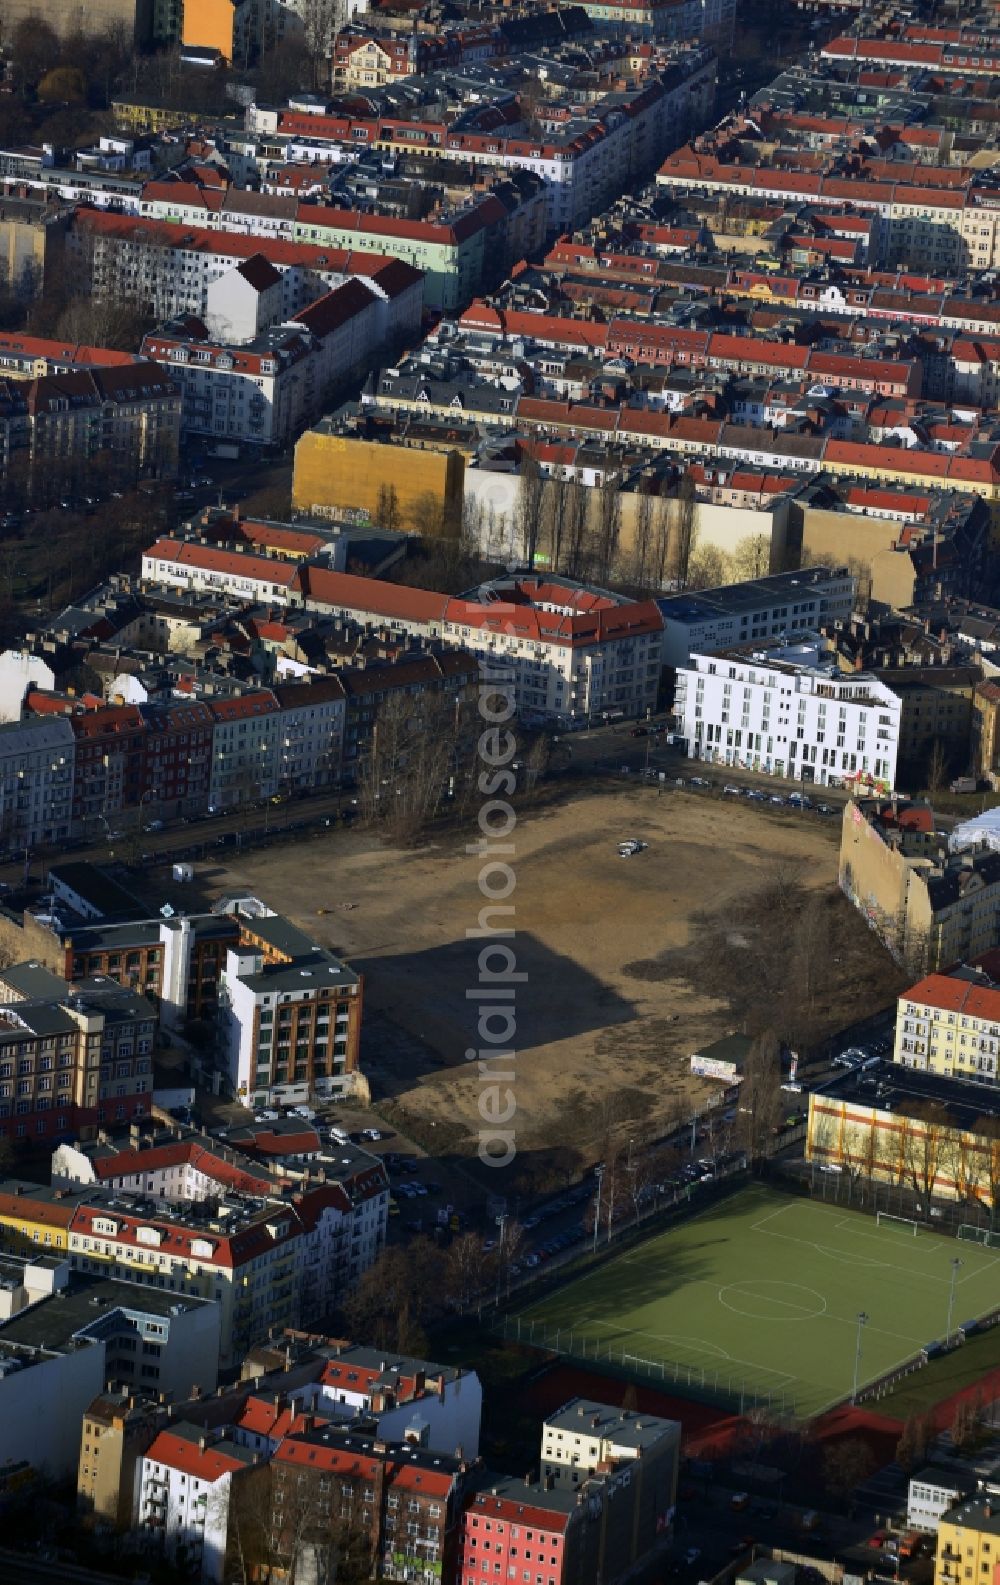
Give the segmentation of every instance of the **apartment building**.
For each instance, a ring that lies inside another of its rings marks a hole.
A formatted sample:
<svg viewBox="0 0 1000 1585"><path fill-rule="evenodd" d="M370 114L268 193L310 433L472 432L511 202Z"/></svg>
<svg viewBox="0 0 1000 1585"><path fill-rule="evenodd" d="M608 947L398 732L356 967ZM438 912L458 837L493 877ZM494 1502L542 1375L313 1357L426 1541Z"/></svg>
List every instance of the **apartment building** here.
<svg viewBox="0 0 1000 1585"><path fill-rule="evenodd" d="M460 1447L464 1458L471 1461L478 1456L482 1407L482 1387L476 1372L456 1367L447 1367L358 1344L338 1345L321 1372L315 1394L303 1398L303 1406L334 1420L370 1421L380 1441L403 1443L410 1427L419 1422L421 1445L429 1450L451 1454Z"/></svg>
<svg viewBox="0 0 1000 1585"><path fill-rule="evenodd" d="M256 690L228 698L209 701L208 708L213 720L212 764L209 785L209 809L237 808L268 800L278 794L281 775L282 725L277 699L269 690Z"/></svg>
<svg viewBox="0 0 1000 1585"><path fill-rule="evenodd" d="M297 1103L316 1096L328 1098L346 1093L358 1068L363 991L362 978L284 919L268 914L239 914L240 942L229 950L219 983L220 1057L231 1091L250 1106Z"/></svg>
<svg viewBox="0 0 1000 1585"><path fill-rule="evenodd" d="M613 1470L630 1473L624 1500L620 1494L608 1520L603 1545L609 1554L600 1563L600 1578L614 1578L652 1550L669 1525L676 1501L681 1424L644 1413L613 1409L596 1401L573 1398L545 1420L541 1431L541 1480L552 1479L558 1488L576 1493L587 1481Z"/></svg>
<svg viewBox="0 0 1000 1585"><path fill-rule="evenodd" d="M155 1437L162 1411L154 1397L117 1388L109 1388L96 1396L84 1411L77 1477L77 1508L84 1514L90 1514L119 1532L131 1529L134 1510L138 1507L135 1479L137 1462Z"/></svg>
<svg viewBox="0 0 1000 1585"><path fill-rule="evenodd" d="M254 1469L259 1456L223 1434L181 1421L160 1432L137 1464L136 1529L149 1542L158 1543L166 1559L205 1585L220 1585L224 1577L229 1514L234 1485Z"/></svg>
<svg viewBox="0 0 1000 1585"><path fill-rule="evenodd" d="M68 207L44 194L16 194L4 191L0 197L0 264L5 282L23 299L36 298L58 272L62 264L64 240L70 213Z"/></svg>
<svg viewBox="0 0 1000 1585"><path fill-rule="evenodd" d="M295 240L344 249L360 244L390 254L423 272L425 307L447 313L461 311L492 274L494 265L503 251L507 212L497 196L485 195L462 207L454 214L417 219L305 204L299 206L294 231Z"/></svg>
<svg viewBox="0 0 1000 1585"><path fill-rule="evenodd" d="M213 1302L189 1298L183 1300L137 1284L70 1272L66 1261L35 1252L29 1259L0 1256L0 1268L15 1305L0 1321L0 1457L6 1466L22 1461L49 1478L73 1478L80 1457L91 1451L81 1433L86 1408L111 1380L130 1384L133 1392L188 1394L197 1380L206 1392L213 1390L218 1370L219 1311Z"/></svg>
<svg viewBox="0 0 1000 1585"><path fill-rule="evenodd" d="M584 10L602 30L649 40L697 41L727 47L732 43L735 21L735 5L729 0L714 0L705 7L690 0L645 0L639 4L629 4L627 0L581 0Z"/></svg>
<svg viewBox="0 0 1000 1585"><path fill-rule="evenodd" d="M529 718L584 722L613 708L631 716L641 716L655 708L659 684L662 622L654 602L634 602L561 578L513 576L482 585L472 596L448 601L441 630L442 637L508 673L519 713Z"/></svg>
<svg viewBox="0 0 1000 1585"><path fill-rule="evenodd" d="M460 600L332 571L311 564L302 566L177 540L158 540L143 557L143 578L152 583L183 580L189 588L211 587L247 599L268 599L324 611L442 641L502 667L511 674L518 709L543 719L584 721L612 708L640 716L655 707L661 670L662 620L655 602L636 602L565 578L517 577L495 579ZM255 733L262 743L252 761L274 771L278 758L267 745L279 731L259 724ZM266 723L267 710L236 699L223 708L243 719L257 715ZM227 785L221 774L213 783L213 802L221 801ZM250 729L226 739L249 745ZM254 771L254 785L272 784ZM216 760L223 748L217 723ZM210 706L217 716L224 706Z"/></svg>
<svg viewBox="0 0 1000 1585"><path fill-rule="evenodd" d="M528 1578L546 1585L612 1585L628 1573L634 1552L628 1530L635 1511L630 1488L635 1465L630 1462L584 1478L576 1488L559 1484L551 1473L540 1479L488 1475L464 1513L458 1578L462 1585L485 1585L498 1568L504 1578Z"/></svg>
<svg viewBox="0 0 1000 1585"><path fill-rule="evenodd" d="M848 802L844 812L839 865L840 886L898 961L914 974L934 973L991 951L1000 939L1000 855L989 851L948 853L945 841L935 828L933 811L926 805L865 799Z"/></svg>
<svg viewBox="0 0 1000 1585"><path fill-rule="evenodd" d="M225 1369L238 1364L249 1347L275 1328L293 1327L323 1314L374 1260L385 1238L389 1192L383 1168L372 1158L353 1152L338 1181L276 1190L264 1200L230 1193L223 1200L175 1206L141 1197L110 1194L97 1187L44 1191L33 1185L0 1185L0 1240L14 1252L36 1246L65 1248L72 1269L161 1289L178 1300L190 1297L213 1300L220 1309L220 1362Z"/></svg>
<svg viewBox="0 0 1000 1585"><path fill-rule="evenodd" d="M331 389L367 361L381 342L383 302L363 281L351 279L332 289L288 320L268 326L253 326L251 336L237 340L220 327L214 336L189 319L173 321L146 336L142 347L147 356L165 363L181 393L183 430L186 436L204 435L219 440L260 447L288 445L308 423L317 418ZM209 287L224 287L234 271Z"/></svg>
<svg viewBox="0 0 1000 1585"><path fill-rule="evenodd" d="M145 998L101 980L85 982L54 995L51 990L0 1005L0 1138L38 1142L78 1129L113 1121L120 1123L149 1112L152 1090L152 1055L156 1022L156 1010Z"/></svg>
<svg viewBox="0 0 1000 1585"><path fill-rule="evenodd" d="M282 793L327 788L339 785L342 775L347 708L344 686L338 677L316 678L301 682L276 683L272 689L281 713L280 773L279 782Z"/></svg>
<svg viewBox="0 0 1000 1585"><path fill-rule="evenodd" d="M969 1498L940 1516L938 1523L938 1536L933 1585L961 1585L968 1577L974 1580L993 1577L1000 1544L1000 1503L992 1492Z"/></svg>
<svg viewBox="0 0 1000 1585"><path fill-rule="evenodd" d="M995 952L970 965L963 963L946 974L930 974L909 988L899 999L895 1034L894 1061L910 1068L983 1084L996 1084L1000 1067L1000 991L988 969L995 966Z"/></svg>
<svg viewBox="0 0 1000 1585"><path fill-rule="evenodd" d="M390 1580L445 1581L456 1577L464 1506L480 1475L473 1461L451 1454L433 1452L423 1444L419 1423L402 1440L384 1442L363 1426L346 1428L320 1422L309 1428L296 1426L282 1439L271 1462L276 1515L314 1505L320 1500L332 1534L327 1540L320 1529L314 1543L315 1567L328 1555L333 1537L342 1526L362 1529L369 1537L371 1574ZM288 1543L276 1523L272 1542L281 1556Z"/></svg>
<svg viewBox="0 0 1000 1585"><path fill-rule="evenodd" d="M690 757L825 785L852 785L890 790L895 785L901 706L897 695L868 673L839 674L833 666L822 666L816 645L789 646L760 644L735 646L715 654L692 654L688 664L678 668L674 706L675 720Z"/></svg>
<svg viewBox="0 0 1000 1585"><path fill-rule="evenodd" d="M98 35L109 29L122 28L138 47L151 43L151 7L143 0L66 0L66 3L50 8L45 12L45 20L60 36L69 37L78 32ZM35 0L11 0L4 13L5 27L12 33L20 23L34 21L40 14Z"/></svg>
<svg viewBox="0 0 1000 1585"><path fill-rule="evenodd" d="M161 323L189 316L204 319L209 312L209 287L249 260L263 260L281 276L281 319L290 319L348 280L361 280L378 297L378 339L389 343L418 331L423 307L422 276L399 259L358 249L340 250L207 228L178 226L157 220L91 210L78 210L66 243L69 258L92 279L95 297L117 295L139 303Z"/></svg>
<svg viewBox="0 0 1000 1585"><path fill-rule="evenodd" d="M734 645L816 631L825 625L849 618L854 604L856 577L845 568L808 567L795 571L687 594L665 596L656 600L664 624L662 657L664 666L684 666L693 652L719 651Z"/></svg>
<svg viewBox="0 0 1000 1585"><path fill-rule="evenodd" d="M0 850L29 852L36 845L64 840L70 835L75 767L75 736L68 721L39 719L27 722L7 722L0 724Z"/></svg>

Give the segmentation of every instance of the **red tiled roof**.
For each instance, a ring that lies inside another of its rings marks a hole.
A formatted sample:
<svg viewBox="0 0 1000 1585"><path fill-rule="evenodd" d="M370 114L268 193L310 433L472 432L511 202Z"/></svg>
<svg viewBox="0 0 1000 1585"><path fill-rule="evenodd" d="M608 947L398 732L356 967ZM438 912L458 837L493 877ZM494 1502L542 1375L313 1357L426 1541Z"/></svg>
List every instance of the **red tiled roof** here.
<svg viewBox="0 0 1000 1585"><path fill-rule="evenodd" d="M146 1460L166 1465L184 1474L213 1483L221 1477L246 1467L244 1460L221 1451L217 1444L209 1444L203 1449L195 1442L170 1431L163 1431L153 1441L144 1456Z"/></svg>
<svg viewBox="0 0 1000 1585"><path fill-rule="evenodd" d="M1000 989L992 989L943 974L931 974L902 994L902 999L985 1020L1000 1023Z"/></svg>
<svg viewBox="0 0 1000 1585"><path fill-rule="evenodd" d="M198 543L160 537L144 554L148 557L186 567L247 577L264 583L292 588L298 584L299 572L297 565L269 558L220 549Z"/></svg>

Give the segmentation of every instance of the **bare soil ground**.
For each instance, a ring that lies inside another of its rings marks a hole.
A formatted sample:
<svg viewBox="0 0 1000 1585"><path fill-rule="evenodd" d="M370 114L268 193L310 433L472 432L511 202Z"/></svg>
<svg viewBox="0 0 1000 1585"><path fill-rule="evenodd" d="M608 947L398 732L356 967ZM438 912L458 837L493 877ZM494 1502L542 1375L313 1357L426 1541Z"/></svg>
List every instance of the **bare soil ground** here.
<svg viewBox="0 0 1000 1585"><path fill-rule="evenodd" d="M839 822L687 793L627 786L586 792L521 814L514 836L516 956L526 981L516 989L518 1152L544 1153L559 1145L593 1151L605 1136L610 1111L637 1124L664 1122L707 1091L688 1071L691 1052L746 1022L759 969L750 950L754 901L781 874L814 898L809 930L824 935L809 967L810 1030L834 1029L886 1002L895 988L891 965L875 939L835 890ZM465 852L465 838L453 834L415 851L392 851L360 830L245 857L212 880L219 890L251 889L345 957L367 977L364 1063L377 1107L401 1129L437 1153L474 1156L479 1127L477 1066L464 1058L476 1041L476 1004L465 997L476 986L478 942L465 939L482 905L477 879L481 860ZM647 841L646 851L625 861L617 856L617 842L627 835Z"/></svg>

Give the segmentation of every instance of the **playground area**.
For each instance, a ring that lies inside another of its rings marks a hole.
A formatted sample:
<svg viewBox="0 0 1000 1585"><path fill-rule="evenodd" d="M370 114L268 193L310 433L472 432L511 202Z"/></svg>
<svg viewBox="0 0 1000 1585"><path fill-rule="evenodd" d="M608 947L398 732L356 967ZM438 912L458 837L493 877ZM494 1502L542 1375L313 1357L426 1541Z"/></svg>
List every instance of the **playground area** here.
<svg viewBox="0 0 1000 1585"><path fill-rule="evenodd" d="M807 1418L820 1413L907 1365L926 1345L942 1342L966 1322L996 1309L1000 1249L938 1234L919 1224L880 1214L879 1218L754 1187L633 1248L500 1321L505 1336L653 1384L726 1403L742 1412L759 1404L784 1417Z"/></svg>

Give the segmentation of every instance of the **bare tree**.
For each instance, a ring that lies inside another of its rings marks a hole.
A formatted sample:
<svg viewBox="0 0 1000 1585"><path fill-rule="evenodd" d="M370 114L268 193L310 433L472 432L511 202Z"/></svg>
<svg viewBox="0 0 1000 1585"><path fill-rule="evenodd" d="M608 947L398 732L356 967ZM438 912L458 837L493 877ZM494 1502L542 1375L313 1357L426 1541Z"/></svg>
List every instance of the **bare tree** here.
<svg viewBox="0 0 1000 1585"><path fill-rule="evenodd" d="M688 585L692 556L696 538L695 512L696 490L689 471L686 467L677 484L673 498L677 504L674 510L674 575L679 589L685 589Z"/></svg>
<svg viewBox="0 0 1000 1585"><path fill-rule="evenodd" d="M601 583L608 581L617 556L621 523L621 476L614 472L606 472L600 487L598 499L598 515L595 551L595 575Z"/></svg>
<svg viewBox="0 0 1000 1585"><path fill-rule="evenodd" d="M939 1176L946 1147L946 1138L952 1127L950 1117L945 1107L936 1101L915 1103L909 1110L902 1142L902 1166L904 1174L914 1191L928 1198L933 1194Z"/></svg>
<svg viewBox="0 0 1000 1585"><path fill-rule="evenodd" d="M742 1121L745 1147L754 1160L769 1154L773 1136L781 1115L781 1087L780 1043L772 1030L766 1030L754 1040L744 1066L739 1095L739 1110Z"/></svg>
<svg viewBox="0 0 1000 1585"><path fill-rule="evenodd" d="M944 745L939 737L934 737L928 753L926 773L926 783L928 792L933 797L943 791L948 775L948 756Z"/></svg>
<svg viewBox="0 0 1000 1585"><path fill-rule="evenodd" d="M515 523L520 551L529 568L534 568L540 534L544 484L540 469L535 459L527 456L521 460L515 507Z"/></svg>
<svg viewBox="0 0 1000 1585"><path fill-rule="evenodd" d="M697 590L716 587L725 583L727 576L727 568L726 559L716 546L706 544L687 562L687 571L683 587Z"/></svg>
<svg viewBox="0 0 1000 1585"><path fill-rule="evenodd" d="M586 546L589 505L589 491L580 479L574 478L566 485L565 542L565 569L570 577L583 578L586 572Z"/></svg>
<svg viewBox="0 0 1000 1585"><path fill-rule="evenodd" d="M646 477L641 480L634 502L634 526L631 579L641 592L651 588L649 576L652 559L654 503L652 479Z"/></svg>
<svg viewBox="0 0 1000 1585"><path fill-rule="evenodd" d="M995 1224L997 1210L1000 1205L1000 1119L992 1115L986 1115L977 1119L970 1132L977 1143L970 1151L967 1169L969 1185L977 1200L986 1204L990 1214L991 1226Z"/></svg>
<svg viewBox="0 0 1000 1585"><path fill-rule="evenodd" d="M361 765L360 787L363 812L368 820L384 827L395 841L414 841L432 819L445 792L455 752L456 702L449 696L424 692L413 694L397 690L383 702L378 712L371 740Z"/></svg>
<svg viewBox="0 0 1000 1585"><path fill-rule="evenodd" d="M454 1239L447 1253L445 1265L446 1296L456 1308L466 1309L486 1287L488 1263L482 1238L477 1233L467 1232Z"/></svg>
<svg viewBox="0 0 1000 1585"><path fill-rule="evenodd" d="M400 528L401 524L400 504L397 490L394 484L383 483L379 488L375 514L377 525L387 531L394 532Z"/></svg>
<svg viewBox="0 0 1000 1585"><path fill-rule="evenodd" d="M329 63L332 53L335 34L345 19L342 0L295 0L295 7L301 19L303 36L312 66L314 88L319 87L324 79L329 77Z"/></svg>
<svg viewBox="0 0 1000 1585"><path fill-rule="evenodd" d="M755 579L765 576L769 571L771 549L769 536L762 534L745 536L738 541L729 557L728 574L730 579L735 582Z"/></svg>
<svg viewBox="0 0 1000 1585"><path fill-rule="evenodd" d="M561 467L546 482L543 499L543 520L549 567L554 573L561 570L564 534L568 504L568 481Z"/></svg>

